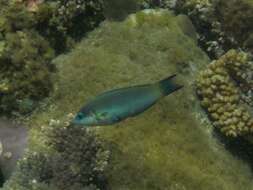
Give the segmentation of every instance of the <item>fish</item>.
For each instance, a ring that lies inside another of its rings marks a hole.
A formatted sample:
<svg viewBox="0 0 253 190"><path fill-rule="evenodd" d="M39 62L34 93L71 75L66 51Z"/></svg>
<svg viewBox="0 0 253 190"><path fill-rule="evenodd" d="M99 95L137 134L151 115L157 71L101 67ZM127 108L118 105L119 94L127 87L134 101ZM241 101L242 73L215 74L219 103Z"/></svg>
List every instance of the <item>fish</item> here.
<svg viewBox="0 0 253 190"><path fill-rule="evenodd" d="M110 90L96 96L93 100L89 101L86 105L82 107L71 122L71 124L75 125L90 126L99 126L112 125L116 123L120 122L130 117L134 117L145 111L155 104L159 100L164 97L182 88L183 85L178 84L174 81L176 76L175 74L155 83L133 86Z"/></svg>

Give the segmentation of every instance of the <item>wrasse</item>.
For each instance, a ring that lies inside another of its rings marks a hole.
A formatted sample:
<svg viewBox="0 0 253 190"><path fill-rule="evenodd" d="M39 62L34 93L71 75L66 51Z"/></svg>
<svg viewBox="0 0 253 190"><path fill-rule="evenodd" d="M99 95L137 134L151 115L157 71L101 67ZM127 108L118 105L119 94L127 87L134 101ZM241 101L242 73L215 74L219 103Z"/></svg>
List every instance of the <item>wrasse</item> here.
<svg viewBox="0 0 253 190"><path fill-rule="evenodd" d="M96 126L111 125L119 122L127 118L135 116L143 112L149 108L153 105L160 99L183 87L182 85L177 84L174 80L176 75L173 75L165 79L155 83L135 86L117 89L105 92L97 96L91 101L86 104L77 114L71 123L76 125L91 126Z"/></svg>

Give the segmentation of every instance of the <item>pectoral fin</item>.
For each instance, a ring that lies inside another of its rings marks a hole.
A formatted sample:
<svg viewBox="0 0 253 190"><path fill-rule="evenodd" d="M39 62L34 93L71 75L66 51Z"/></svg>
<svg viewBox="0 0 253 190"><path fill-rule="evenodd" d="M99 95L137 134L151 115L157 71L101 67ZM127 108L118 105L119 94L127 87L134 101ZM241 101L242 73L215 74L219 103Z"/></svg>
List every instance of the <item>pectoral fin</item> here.
<svg viewBox="0 0 253 190"><path fill-rule="evenodd" d="M104 113L96 113L96 116L97 120L103 120L107 118L108 117L108 113L106 112L102 112Z"/></svg>

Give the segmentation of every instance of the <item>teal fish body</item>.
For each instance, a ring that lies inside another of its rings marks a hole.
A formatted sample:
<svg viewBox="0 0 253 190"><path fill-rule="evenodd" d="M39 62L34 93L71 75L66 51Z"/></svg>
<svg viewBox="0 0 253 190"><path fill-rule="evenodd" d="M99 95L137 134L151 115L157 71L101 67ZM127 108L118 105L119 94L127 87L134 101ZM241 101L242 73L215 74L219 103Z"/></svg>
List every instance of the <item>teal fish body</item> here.
<svg viewBox="0 0 253 190"><path fill-rule="evenodd" d="M78 113L72 122L74 124L88 126L95 126L110 125L121 121L129 117L135 116L143 112L157 102L160 98L173 92L181 88L183 86L175 84L172 80L175 75L172 76L157 83L136 86L112 90L101 94L96 97L82 108Z"/></svg>

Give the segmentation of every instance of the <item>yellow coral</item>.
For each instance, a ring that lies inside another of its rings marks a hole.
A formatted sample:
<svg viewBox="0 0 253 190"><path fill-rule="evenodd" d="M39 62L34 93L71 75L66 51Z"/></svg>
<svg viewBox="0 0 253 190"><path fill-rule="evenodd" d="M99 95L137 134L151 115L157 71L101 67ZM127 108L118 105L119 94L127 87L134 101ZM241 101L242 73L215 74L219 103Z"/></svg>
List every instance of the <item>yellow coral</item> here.
<svg viewBox="0 0 253 190"><path fill-rule="evenodd" d="M220 128L221 132L225 133L228 136L232 136L234 137L248 133L253 132L253 119L250 115L247 106L243 106L240 101L241 99L241 87L246 86L252 86L252 79L248 77L246 71L251 71L247 73L252 73L252 67L251 63L247 54L243 52L238 52L234 50L231 50L228 52L218 60L211 63L206 70L201 72L197 80L197 91L198 95L202 98L201 104L208 112L216 127Z"/></svg>

